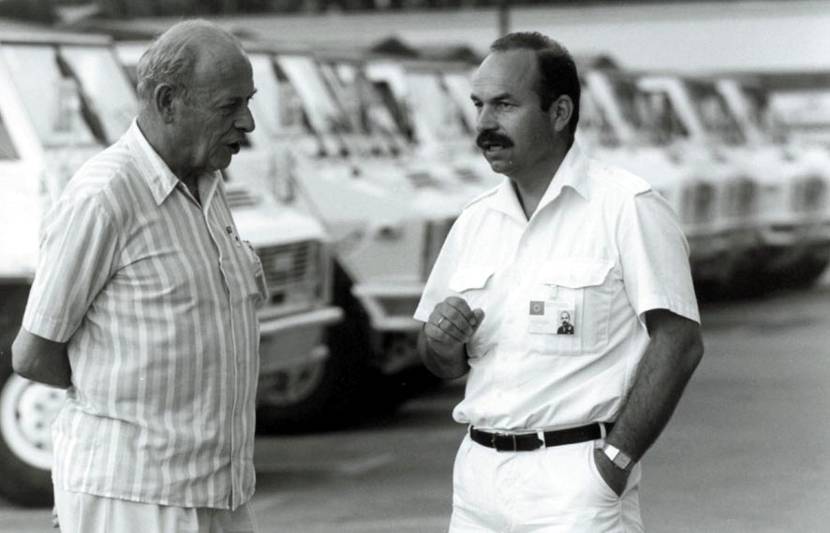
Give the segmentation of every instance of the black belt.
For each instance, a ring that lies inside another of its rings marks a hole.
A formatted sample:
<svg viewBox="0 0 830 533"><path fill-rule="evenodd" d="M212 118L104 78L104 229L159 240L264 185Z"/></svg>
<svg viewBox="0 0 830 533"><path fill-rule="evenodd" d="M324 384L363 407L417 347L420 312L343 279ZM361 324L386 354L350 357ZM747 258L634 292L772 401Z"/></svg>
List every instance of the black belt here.
<svg viewBox="0 0 830 533"><path fill-rule="evenodd" d="M543 432L544 440L540 439L540 433L521 433L517 434L507 433L493 433L477 429L471 426L469 431L471 439L478 444L501 451L531 451L539 448L571 444L599 439L605 437L600 423L593 423L588 425L560 430ZM602 423L605 427L605 434L613 428L613 423Z"/></svg>

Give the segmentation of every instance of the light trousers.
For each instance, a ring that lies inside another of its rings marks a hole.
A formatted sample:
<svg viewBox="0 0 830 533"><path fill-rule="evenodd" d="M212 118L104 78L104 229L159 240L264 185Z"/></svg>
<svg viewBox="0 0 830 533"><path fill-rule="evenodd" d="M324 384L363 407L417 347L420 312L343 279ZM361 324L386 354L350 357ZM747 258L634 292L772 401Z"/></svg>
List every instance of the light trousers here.
<svg viewBox="0 0 830 533"><path fill-rule="evenodd" d="M55 488L55 502L61 533L257 533L253 514L248 504L244 504L233 511L228 510L204 508L190 508L156 505L65 491Z"/></svg>
<svg viewBox="0 0 830 533"><path fill-rule="evenodd" d="M634 466L622 497L617 496L600 476L593 458L594 448L601 441L595 441L543 448L534 451L502 452L474 443L467 434L458 450L453 471L453 511L449 529L451 533L643 533L643 527L640 515L639 500L640 464Z"/></svg>

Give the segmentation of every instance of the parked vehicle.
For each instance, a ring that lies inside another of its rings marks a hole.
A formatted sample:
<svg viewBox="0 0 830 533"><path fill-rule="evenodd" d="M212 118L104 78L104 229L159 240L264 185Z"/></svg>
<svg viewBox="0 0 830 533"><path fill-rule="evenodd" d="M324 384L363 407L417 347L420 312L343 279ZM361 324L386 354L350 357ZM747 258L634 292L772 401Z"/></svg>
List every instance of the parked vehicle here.
<svg viewBox="0 0 830 533"><path fill-rule="evenodd" d="M785 286L809 286L825 271L830 260L830 169L830 150L813 143L793 141L782 117L770 108L770 96L767 90L760 82L732 77L714 78L716 88L736 120L750 146L758 152L755 157L759 166L768 168L785 167L796 182L793 186L791 206L800 216L801 225L793 230L797 233L796 251L778 250L773 243L777 240L771 233L779 230L773 222L764 237L764 255L779 258L766 265L763 274L769 283Z"/></svg>
<svg viewBox="0 0 830 533"><path fill-rule="evenodd" d="M721 159L712 156L705 146L688 139L671 107L657 105L652 97L638 86L637 75L614 68L583 68L583 87L581 123L581 135L586 144L593 145L602 159L610 161L643 177L663 195L676 211L690 245L690 259L696 283L727 284L732 273L731 265L737 262L751 242L741 232L749 219L738 210L732 219L724 213L724 204L730 185L737 180L734 168Z"/></svg>
<svg viewBox="0 0 830 533"><path fill-rule="evenodd" d="M759 233L755 243L735 270L728 288L740 294L763 292L778 285L782 277L803 259L806 242L803 236L806 227L814 225L825 205L823 195L806 192L823 190L825 180L802 161L785 159L782 152L748 144L745 131L712 80L685 78L674 76L651 76L640 79L640 87L669 102L691 138L704 145L740 170L741 177L729 185L725 214L730 215L730 207L748 205L755 221L753 233ZM729 217L738 224L738 217Z"/></svg>
<svg viewBox="0 0 830 533"><path fill-rule="evenodd" d="M246 43L258 91L250 106L258 127L249 137L249 149L268 155L261 160L262 168L249 172L266 179L261 186L273 191L283 202L314 216L332 236L337 267L334 279L334 302L345 310L347 319L330 331L329 347L333 355L320 370L320 386L297 402L298 409L280 412L283 428L298 429L346 424L367 411L390 411L432 380L426 379L415 348L418 324L412 317L425 280L456 211L438 193L430 196L411 184L395 157L395 140L365 133L353 121L312 52L301 47L272 46L266 43Z"/></svg>
<svg viewBox="0 0 830 533"><path fill-rule="evenodd" d="M51 498L50 466L51 462L50 421L63 401L63 392L25 380L12 372L9 349L20 323L37 261L40 225L44 214L82 163L119 138L129 126L138 109L132 84L120 65L107 38L58 33L29 33L24 36L0 34L0 243L0 460L11 473L0 478L0 494L14 502L26 505L44 504ZM261 328L261 361L259 405L267 425L270 406L284 407L303 391L314 386L316 378L310 370L328 357L324 329L342 318L342 311L331 305L332 264L324 230L314 219L291 208L277 209L270 195L247 186L242 179L227 178L225 187L241 236L250 241L261 257L271 297L259 312Z"/></svg>
<svg viewBox="0 0 830 533"><path fill-rule="evenodd" d="M463 63L369 57L366 64L367 76L375 86L390 94L389 104L395 114L404 118L400 122L401 131L407 132L412 149L412 160L431 165L430 171L439 176L449 186L458 189L464 204L479 194L497 185L503 177L494 173L475 145L476 111L470 97L470 69Z"/></svg>
<svg viewBox="0 0 830 533"><path fill-rule="evenodd" d="M351 145L364 147L359 163L366 169L368 178L380 180L382 186L406 193L419 208L439 217L454 219L464 206L474 195L463 181L459 179L444 160L427 157L413 149L413 145L396 125L394 116L404 116L403 112L390 106L394 98L383 85L373 83L367 73L367 61L359 51L324 51L316 50L315 54L324 78L341 107L345 111L351 125L352 133L346 136ZM438 93L439 103L446 101L445 94ZM405 117L412 125L417 123L410 117ZM431 112L426 108L417 114Z"/></svg>

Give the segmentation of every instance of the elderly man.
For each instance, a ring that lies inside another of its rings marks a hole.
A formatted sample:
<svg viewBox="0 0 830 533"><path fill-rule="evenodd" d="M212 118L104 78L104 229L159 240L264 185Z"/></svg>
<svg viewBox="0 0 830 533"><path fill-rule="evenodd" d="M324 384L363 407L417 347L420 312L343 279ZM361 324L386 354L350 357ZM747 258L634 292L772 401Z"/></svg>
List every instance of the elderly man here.
<svg viewBox="0 0 830 533"><path fill-rule="evenodd" d="M493 169L510 179L471 202L456 221L433 268L415 317L425 323L418 342L426 366L441 377L458 377L469 373L464 400L454 410L454 419L470 427L455 460L452 532L641 532L639 505L640 459L665 426L702 354L698 311L689 270L687 246L676 219L665 201L638 177L588 158L574 141L580 94L578 72L566 49L538 33L516 33L498 39L472 79L472 101L478 109L478 144Z"/></svg>
<svg viewBox="0 0 830 533"><path fill-rule="evenodd" d="M75 175L47 218L43 233L40 259L21 329L12 349L14 370L30 379L68 389L66 402L55 421L53 482L58 515L63 533L160 533L254 531L253 518L247 503L254 491L253 457L259 334L255 306L264 295L258 291L259 260L246 243L240 240L226 200L219 170L228 166L244 137L255 126L247 105L254 93L251 65L235 37L204 20L175 25L150 46L138 64L140 110L136 121L118 142L85 164Z"/></svg>

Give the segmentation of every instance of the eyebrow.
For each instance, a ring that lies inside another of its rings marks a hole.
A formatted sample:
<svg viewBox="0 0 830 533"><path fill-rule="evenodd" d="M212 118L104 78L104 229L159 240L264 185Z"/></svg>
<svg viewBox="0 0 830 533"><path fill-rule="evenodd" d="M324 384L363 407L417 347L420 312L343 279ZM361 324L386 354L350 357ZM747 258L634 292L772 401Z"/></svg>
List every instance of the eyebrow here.
<svg viewBox="0 0 830 533"><path fill-rule="evenodd" d="M235 103L241 101L249 100L257 93L258 89L254 88L254 89L247 97L233 96L227 96L221 99L221 105L225 105Z"/></svg>
<svg viewBox="0 0 830 533"><path fill-rule="evenodd" d="M489 97L489 101L497 101L504 100L513 99L512 93L505 92L496 95L490 98ZM474 94L470 95L471 100L476 101L481 101L483 100Z"/></svg>

